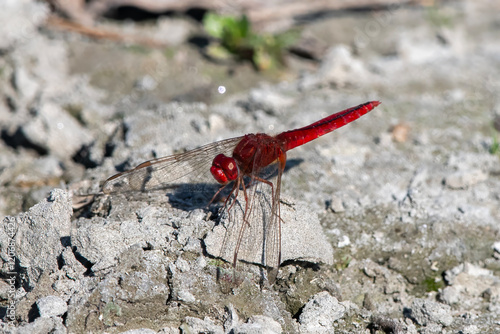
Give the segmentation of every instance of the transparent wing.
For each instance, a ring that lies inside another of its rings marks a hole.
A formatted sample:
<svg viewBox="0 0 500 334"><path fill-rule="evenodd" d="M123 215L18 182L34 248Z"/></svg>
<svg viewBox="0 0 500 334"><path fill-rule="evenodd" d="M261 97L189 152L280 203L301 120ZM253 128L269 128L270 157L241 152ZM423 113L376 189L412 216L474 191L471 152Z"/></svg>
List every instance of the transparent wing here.
<svg viewBox="0 0 500 334"><path fill-rule="evenodd" d="M281 263L281 221L280 202L281 180L284 166L279 166L274 189L271 212L273 214L264 226L264 230L265 264L268 270L268 279L271 284L273 284L277 275L279 266Z"/></svg>
<svg viewBox="0 0 500 334"><path fill-rule="evenodd" d="M107 179L102 186L102 191L107 194L122 192L139 191L146 191L171 187L181 184L188 183L193 185L189 191L195 191L202 188L195 185L206 182L211 184L215 181L210 173L210 167L213 159L220 153L231 156L235 147L243 137L237 137L212 143L184 153L169 156L147 161L130 170L115 175Z"/></svg>
<svg viewBox="0 0 500 334"><path fill-rule="evenodd" d="M219 246L219 256L227 261L232 262L234 266L238 266L239 261L250 263L260 264L268 269L268 280L272 284L276 278L281 258L281 220L279 214L279 206L281 174L279 164L274 164L267 168L265 172L260 171L259 175L252 175L249 187L246 188L246 198L242 188L238 193L226 206L225 218L222 227L218 226L219 230L214 233L219 235L206 242L209 252L213 254ZM222 242L216 242L223 237Z"/></svg>

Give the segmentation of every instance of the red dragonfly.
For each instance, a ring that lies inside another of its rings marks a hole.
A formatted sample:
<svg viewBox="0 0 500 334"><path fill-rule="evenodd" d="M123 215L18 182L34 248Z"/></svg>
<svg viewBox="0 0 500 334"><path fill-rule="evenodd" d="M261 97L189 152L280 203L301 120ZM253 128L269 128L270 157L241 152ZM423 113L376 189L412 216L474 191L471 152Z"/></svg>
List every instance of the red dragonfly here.
<svg viewBox="0 0 500 334"><path fill-rule="evenodd" d="M222 185L213 197L212 201L232 182L232 187L224 203L223 212L227 213L230 220L221 250L224 254L232 253L234 268L242 251L259 253L256 258L268 269L268 279L272 282L276 277L281 260L281 229L280 202L281 179L286 163L286 152L326 134L351 122L367 113L381 103L377 101L371 101L334 114L302 128L284 132L274 136L261 133L251 134L212 143L190 151L144 162L133 169L114 175L106 180L102 189L105 194L134 191L145 191L175 187L185 183L198 184L215 180ZM267 173L270 166L274 166L274 182L270 181ZM225 246L229 233L235 241L229 249ZM238 220L235 212L238 208L241 213ZM241 189L244 198L237 198Z"/></svg>

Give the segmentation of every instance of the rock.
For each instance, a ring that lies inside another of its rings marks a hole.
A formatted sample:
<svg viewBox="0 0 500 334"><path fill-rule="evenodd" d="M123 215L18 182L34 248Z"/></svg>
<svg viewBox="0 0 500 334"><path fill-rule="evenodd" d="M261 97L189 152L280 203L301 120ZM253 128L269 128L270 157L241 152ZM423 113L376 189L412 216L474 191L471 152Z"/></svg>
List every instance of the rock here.
<svg viewBox="0 0 500 334"><path fill-rule="evenodd" d="M68 332L66 328L63 324L63 321L61 317L39 317L32 322L18 327L16 332L13 333L20 334L44 333L61 334L65 334Z"/></svg>
<svg viewBox="0 0 500 334"><path fill-rule="evenodd" d="M71 233L71 244L76 247L78 253L93 264L92 271L97 272L104 270L116 265L119 254L123 252L133 245L137 245L145 248L149 245L157 249L165 248L169 249L167 238L173 238L172 234L174 230L171 226L163 224L163 219L168 216L165 210L158 210L151 208L155 212L154 217L144 217L139 224L136 216L127 216L132 212L122 211L122 217L128 217L120 221L114 220L108 221L102 218L96 217L90 219L80 219ZM120 205L117 201L115 207L119 210ZM139 215L139 210L135 212Z"/></svg>
<svg viewBox="0 0 500 334"><path fill-rule="evenodd" d="M63 265L61 269L65 272L68 278L74 280L82 278L86 270L86 269L76 258L71 246L67 246L62 253L62 259Z"/></svg>
<svg viewBox="0 0 500 334"><path fill-rule="evenodd" d="M484 181L488 179L488 175L480 170L470 170L468 171L460 171L447 176L445 179L445 183L448 188L453 189L466 189L479 183Z"/></svg>
<svg viewBox="0 0 500 334"><path fill-rule="evenodd" d="M12 46L16 43L25 41L30 39L37 34L37 30L40 25L44 23L50 12L48 4L29 0L21 0L17 1L4 1L2 10L0 13L0 20L4 28L0 32L0 50L5 50Z"/></svg>
<svg viewBox="0 0 500 334"><path fill-rule="evenodd" d="M157 334L157 332L153 330L146 328L139 328L141 329L136 329L130 330L123 332L120 333L122 334Z"/></svg>
<svg viewBox="0 0 500 334"><path fill-rule="evenodd" d="M411 317L418 325L426 326L435 324L439 324L443 326L450 326L453 322L453 317L451 314L451 310L450 306L438 303L433 301L416 298L413 302L411 308Z"/></svg>
<svg viewBox="0 0 500 334"><path fill-rule="evenodd" d="M459 303L461 299L460 293L460 289L457 287L451 286L447 286L449 287L445 287L440 293L440 297L439 295L441 301L449 305L451 305Z"/></svg>
<svg viewBox="0 0 500 334"><path fill-rule="evenodd" d="M340 213L345 211L345 208L343 203L340 197L336 196L337 195L332 195L329 206L332 211L336 213Z"/></svg>
<svg viewBox="0 0 500 334"><path fill-rule="evenodd" d="M294 98L285 96L277 92L265 88L263 89L253 89L249 94L248 101L243 104L245 108L250 111L262 110L268 114L273 115L278 115L283 114L284 110L295 102Z"/></svg>
<svg viewBox="0 0 500 334"><path fill-rule="evenodd" d="M449 286L445 287L439 296L442 301L449 305L459 304L463 308L473 308L479 306L484 299L494 303L500 302L500 279L494 275L492 271L468 263L464 263L445 272L444 278Z"/></svg>
<svg viewBox="0 0 500 334"><path fill-rule="evenodd" d="M171 148L175 147L192 148L199 146L207 141L207 136L210 132L208 120L198 115L207 110L207 106L203 103L191 104L187 105L179 103L170 103L165 105L159 106L151 110L143 110L125 117L123 124L127 131L125 137L125 144L132 149L132 155L139 155L146 156L152 152L160 156L174 153ZM122 138L116 138L120 141L115 145L119 148L122 144ZM137 164L146 160L139 157L141 159L133 162Z"/></svg>
<svg viewBox="0 0 500 334"><path fill-rule="evenodd" d="M11 184L22 187L37 187L45 185L55 185L60 184L64 172L62 168L62 164L60 160L53 156L47 156L34 159L25 160L18 159L16 160L17 164L6 170L3 176L10 177L9 184Z"/></svg>
<svg viewBox="0 0 500 334"><path fill-rule="evenodd" d="M69 159L78 152L84 145L88 145L92 140L88 130L84 129L79 123L58 105L48 102L40 106L35 115L25 124L20 127L20 131L29 143L44 150L46 150L62 159Z"/></svg>
<svg viewBox="0 0 500 334"><path fill-rule="evenodd" d="M61 238L69 236L71 223L70 219L72 214L71 200L67 192L55 188L47 199L34 206L27 212L14 217L7 217L4 221L6 228L0 230L0 252L3 259L10 266L4 266L3 272L15 271L14 262L18 262L19 266L27 272L27 282L30 287L34 287L42 272L47 271L54 271L58 269L58 258L62 251Z"/></svg>
<svg viewBox="0 0 500 334"><path fill-rule="evenodd" d="M281 225L281 261L284 262L289 260L333 264L333 249L324 234L316 214L311 212L305 204L296 203L292 205L281 203L281 217L283 221ZM228 230L221 224L216 225L212 231L208 233L204 240L208 254L219 256L231 263L234 257L234 251L239 233L242 220L241 210L233 210L231 226ZM238 259L254 263L262 263L262 226L257 220L252 227L245 229L245 234L238 253ZM238 199L240 203L244 203L243 195Z"/></svg>
<svg viewBox="0 0 500 334"><path fill-rule="evenodd" d="M151 91L155 89L158 85L158 82L150 75L145 75L137 80L135 83L135 88L142 91Z"/></svg>
<svg viewBox="0 0 500 334"><path fill-rule="evenodd" d="M282 333L282 329L280 324L272 318L266 316L260 315L256 315L250 317L246 323L236 326L231 329L231 333L238 334L257 334L261 333L268 334L273 334Z"/></svg>
<svg viewBox="0 0 500 334"><path fill-rule="evenodd" d="M343 317L346 311L346 307L339 303L337 299L329 294L328 292L324 291L313 296L304 307L299 317L300 329L301 333L333 333L334 329L334 322Z"/></svg>
<svg viewBox="0 0 500 334"><path fill-rule="evenodd" d="M36 304L39 312L40 316L46 318L56 316L60 316L67 312L68 307L65 301L59 297L55 296L47 296L37 300Z"/></svg>
<svg viewBox="0 0 500 334"><path fill-rule="evenodd" d="M361 80L367 80L370 76L362 61L354 57L349 47L345 45L338 45L329 49L323 59L320 67L316 73L307 75L302 78L299 83L300 88L307 90L315 86L332 84L338 87L344 87L350 85L356 85L361 83Z"/></svg>
<svg viewBox="0 0 500 334"><path fill-rule="evenodd" d="M171 294L168 277L168 269L169 259L161 251L153 250L145 251L135 245L118 255L116 266L100 279L96 280L90 277L84 277L76 287L78 293L73 293L67 314L66 324L70 332L83 332L85 328L81 320L88 318L88 326L100 326L104 323L110 325L115 323L117 327L126 322L129 326L146 327L151 327L158 323L167 322L167 313L176 309L171 304L167 305L167 300ZM103 304L99 315L87 317L95 307L89 301L90 298L98 300ZM136 316L128 318L129 313Z"/></svg>
<svg viewBox="0 0 500 334"><path fill-rule="evenodd" d="M180 332L179 328L169 327L164 327L166 328L162 328L159 332L158 330L158 334L179 334Z"/></svg>
<svg viewBox="0 0 500 334"><path fill-rule="evenodd" d="M496 241L493 245L493 248L495 252L500 253L500 241Z"/></svg>
<svg viewBox="0 0 500 334"><path fill-rule="evenodd" d="M184 333L204 333L221 334L225 333L223 327L215 324L214 321L207 317L206 316L203 320L198 318L192 317L186 317L183 324L181 326L181 331Z"/></svg>

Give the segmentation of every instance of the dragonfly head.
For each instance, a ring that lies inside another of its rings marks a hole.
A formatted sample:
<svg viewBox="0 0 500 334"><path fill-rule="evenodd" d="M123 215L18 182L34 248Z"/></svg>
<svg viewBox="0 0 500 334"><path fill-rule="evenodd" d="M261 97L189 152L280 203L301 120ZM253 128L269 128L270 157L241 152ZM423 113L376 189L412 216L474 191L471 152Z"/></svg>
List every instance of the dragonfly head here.
<svg viewBox="0 0 500 334"><path fill-rule="evenodd" d="M232 157L228 157L223 154L219 154L213 159L212 166L210 170L213 176L217 182L224 185L230 182L235 180L238 176L239 172L238 167L236 161Z"/></svg>

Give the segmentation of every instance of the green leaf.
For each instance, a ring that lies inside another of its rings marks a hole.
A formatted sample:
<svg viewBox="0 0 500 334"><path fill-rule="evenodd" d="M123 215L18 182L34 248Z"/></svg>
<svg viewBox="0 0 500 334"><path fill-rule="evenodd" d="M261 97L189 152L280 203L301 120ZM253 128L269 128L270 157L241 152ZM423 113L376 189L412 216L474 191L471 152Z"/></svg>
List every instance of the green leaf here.
<svg viewBox="0 0 500 334"><path fill-rule="evenodd" d="M203 23L204 27L208 34L213 37L218 38L222 38L225 26L227 26L227 17L223 17L218 15L214 13L208 13L204 16Z"/></svg>
<svg viewBox="0 0 500 334"><path fill-rule="evenodd" d="M204 18L203 23L205 29L210 36L219 39L219 43L208 47L207 54L216 59L227 59L233 54L242 59L251 59L258 70L264 70L276 68L284 64L284 50L294 43L295 43L299 36L299 32L295 30L277 35L263 34L258 34L251 31L251 24L247 16L243 15L239 18L228 16L224 16L213 13L207 13Z"/></svg>

